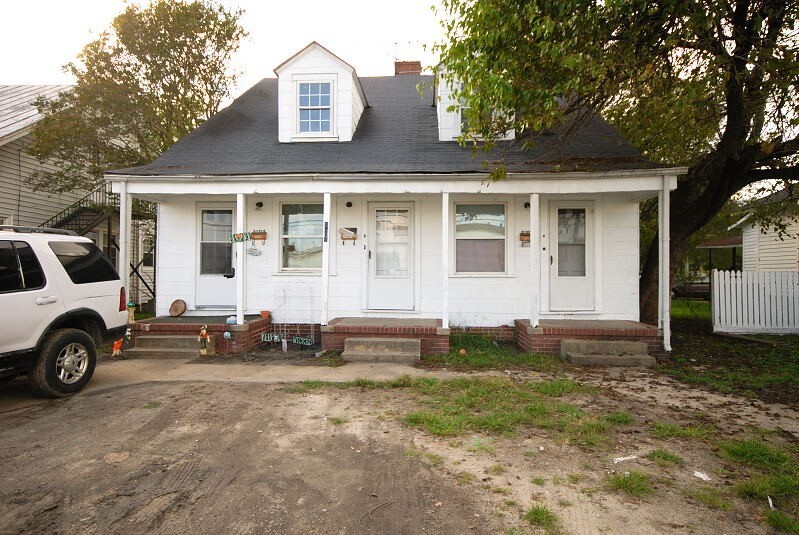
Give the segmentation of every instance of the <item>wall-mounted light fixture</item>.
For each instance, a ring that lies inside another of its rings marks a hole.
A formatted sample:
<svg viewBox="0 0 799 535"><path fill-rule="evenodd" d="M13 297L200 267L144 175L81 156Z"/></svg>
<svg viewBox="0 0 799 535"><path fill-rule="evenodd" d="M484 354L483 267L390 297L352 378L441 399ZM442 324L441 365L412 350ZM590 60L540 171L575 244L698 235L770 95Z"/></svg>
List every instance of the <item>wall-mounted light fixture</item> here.
<svg viewBox="0 0 799 535"><path fill-rule="evenodd" d="M523 208L529 209L530 207L530 203L528 202L524 202L523 206L525 207Z"/></svg>
<svg viewBox="0 0 799 535"><path fill-rule="evenodd" d="M263 206L263 202L261 201L259 201L255 203L256 210L260 210Z"/></svg>
<svg viewBox="0 0 799 535"><path fill-rule="evenodd" d="M351 208L353 205L351 201L347 201L349 202L346 202L346 206L347 208Z"/></svg>

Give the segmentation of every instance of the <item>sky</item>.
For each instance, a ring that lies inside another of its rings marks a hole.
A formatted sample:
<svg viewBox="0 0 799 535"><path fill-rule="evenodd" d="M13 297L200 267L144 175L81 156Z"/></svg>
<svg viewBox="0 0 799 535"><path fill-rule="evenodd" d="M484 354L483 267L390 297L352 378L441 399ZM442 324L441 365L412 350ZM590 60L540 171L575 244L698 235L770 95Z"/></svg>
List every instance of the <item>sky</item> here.
<svg viewBox="0 0 799 535"><path fill-rule="evenodd" d="M430 6L436 0L220 0L229 9L244 9L241 24L249 34L242 43L232 67L241 73L233 96L240 94L263 77L274 77L273 69L310 42L315 40L352 65L361 76L393 75L394 60L421 60L424 66L430 66L436 62L428 47L442 38L442 30ZM147 0L4 0L0 23L0 84L69 84L73 80L60 68L75 58L84 45L96 38L129 3L147 4Z"/></svg>

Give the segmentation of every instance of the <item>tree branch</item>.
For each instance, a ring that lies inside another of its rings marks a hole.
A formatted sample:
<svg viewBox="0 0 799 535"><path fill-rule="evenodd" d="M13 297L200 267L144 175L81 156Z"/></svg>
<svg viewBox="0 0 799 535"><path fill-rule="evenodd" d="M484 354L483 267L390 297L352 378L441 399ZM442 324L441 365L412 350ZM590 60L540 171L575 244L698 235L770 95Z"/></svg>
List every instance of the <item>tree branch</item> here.
<svg viewBox="0 0 799 535"><path fill-rule="evenodd" d="M763 180L799 180L799 166L793 166L795 167L768 169L751 169L747 175L751 182L755 182Z"/></svg>

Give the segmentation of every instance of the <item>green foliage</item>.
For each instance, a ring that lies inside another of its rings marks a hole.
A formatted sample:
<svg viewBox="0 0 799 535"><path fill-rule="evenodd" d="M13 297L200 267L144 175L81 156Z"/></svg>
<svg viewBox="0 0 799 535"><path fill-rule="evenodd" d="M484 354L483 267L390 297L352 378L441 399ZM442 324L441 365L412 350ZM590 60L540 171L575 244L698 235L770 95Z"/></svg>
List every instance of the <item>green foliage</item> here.
<svg viewBox="0 0 799 535"><path fill-rule="evenodd" d="M103 171L148 163L201 124L217 111L222 100L227 97L236 77L227 66L245 32L238 24L241 11L229 11L210 0L155 0L147 6L129 5L96 40L86 45L75 61L64 67L76 80L75 86L50 100L40 99L35 102L43 118L33 129L34 142L28 151L40 160L48 160L56 165L57 171L42 172L34 177L33 187L54 191L65 191L77 188L89 189L101 182Z"/></svg>
<svg viewBox="0 0 799 535"><path fill-rule="evenodd" d="M689 490L685 492L686 496L694 499L713 509L728 511L732 509L731 503L725 499L723 495L716 489L709 487L704 487L697 490Z"/></svg>
<svg viewBox="0 0 799 535"><path fill-rule="evenodd" d="M685 463L682 457L662 449L655 449L646 456L661 467L665 467L673 465L681 465Z"/></svg>
<svg viewBox="0 0 799 535"><path fill-rule="evenodd" d="M790 515L778 510L770 510L765 513L766 522L778 531L786 533L799 533L799 520Z"/></svg>
<svg viewBox="0 0 799 535"><path fill-rule="evenodd" d="M548 533L554 533L557 531L558 519L554 513L550 511L548 507L544 505L536 505L527 511L523 516L524 519L532 525L541 527Z"/></svg>
<svg viewBox="0 0 799 535"><path fill-rule="evenodd" d="M542 354L518 352L514 347L497 343L488 336L456 332L450 336L450 352L446 355L427 355L422 357L425 365L441 366L457 370L470 370L521 368L550 373L556 372L564 368L564 364L555 356ZM460 349L465 349L466 355L459 354Z"/></svg>
<svg viewBox="0 0 799 535"><path fill-rule="evenodd" d="M632 470L628 472L613 474L607 477L606 482L609 489L626 494L633 497L642 497L651 494L653 491L649 475L638 471Z"/></svg>
<svg viewBox="0 0 799 535"><path fill-rule="evenodd" d="M633 424L635 420L631 414L624 412L615 412L603 416L602 419L609 423L613 425L628 425Z"/></svg>
<svg viewBox="0 0 799 535"><path fill-rule="evenodd" d="M651 428L652 435L659 439L682 438L706 438L710 435L707 429L693 426L682 426L678 424L666 423L654 423Z"/></svg>
<svg viewBox="0 0 799 535"><path fill-rule="evenodd" d="M756 468L770 472L777 472L779 473L797 469L797 466L793 458L788 454L769 446L760 440L756 439L749 440L741 440L722 442L719 444L720 450L724 456L746 466Z"/></svg>

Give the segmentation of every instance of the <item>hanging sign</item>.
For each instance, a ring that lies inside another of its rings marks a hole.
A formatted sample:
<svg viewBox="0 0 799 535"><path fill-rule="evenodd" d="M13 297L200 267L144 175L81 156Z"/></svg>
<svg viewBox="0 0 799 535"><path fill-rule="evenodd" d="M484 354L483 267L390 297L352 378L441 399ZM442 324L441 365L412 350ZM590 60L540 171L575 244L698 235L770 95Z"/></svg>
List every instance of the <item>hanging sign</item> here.
<svg viewBox="0 0 799 535"><path fill-rule="evenodd" d="M242 233L229 234L229 242L232 243L244 242L250 240L250 232L244 232Z"/></svg>

